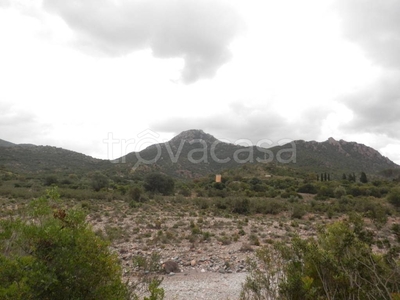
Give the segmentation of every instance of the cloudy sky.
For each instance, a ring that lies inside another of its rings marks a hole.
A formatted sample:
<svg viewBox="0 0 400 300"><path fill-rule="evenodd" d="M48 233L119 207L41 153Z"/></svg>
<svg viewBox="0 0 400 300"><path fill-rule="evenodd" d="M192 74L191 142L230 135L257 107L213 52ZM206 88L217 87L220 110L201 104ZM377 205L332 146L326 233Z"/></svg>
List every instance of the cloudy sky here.
<svg viewBox="0 0 400 300"><path fill-rule="evenodd" d="M225 0L0 0L0 138L11 142L58 146L100 158L114 158L152 143L165 141L186 129L202 129L220 139L232 142L245 139L255 142L265 138L276 144L285 138L323 141L331 137L368 144L400 164L400 23L400 1L396 0ZM106 140L114 142L111 150Z"/></svg>

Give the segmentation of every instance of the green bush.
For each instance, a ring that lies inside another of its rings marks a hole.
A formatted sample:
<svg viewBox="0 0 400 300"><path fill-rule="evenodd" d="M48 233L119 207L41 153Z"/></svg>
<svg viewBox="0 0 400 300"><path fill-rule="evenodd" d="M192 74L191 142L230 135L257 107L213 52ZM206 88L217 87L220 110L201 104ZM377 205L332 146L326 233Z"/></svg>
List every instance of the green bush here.
<svg viewBox="0 0 400 300"><path fill-rule="evenodd" d="M149 192L156 193L160 193L164 195L172 195L174 191L174 188L175 184L173 179L165 175L158 173L152 173L148 175L147 175L145 179L144 186L145 190Z"/></svg>
<svg viewBox="0 0 400 300"><path fill-rule="evenodd" d="M398 187L391 189L388 195L387 196L387 200L394 206L398 208L400 208L400 188Z"/></svg>
<svg viewBox="0 0 400 300"><path fill-rule="evenodd" d="M360 299L395 299L393 295L399 295L400 289L400 264L395 248L388 248L385 254L379 254L372 252L370 234L365 229L361 218L354 218L350 221L343 221L335 223L321 229L317 239L302 240L298 237L293 238L291 244L276 243L271 247L263 247L257 253L257 260L249 260L250 274L243 285L240 300L261 299Z"/></svg>
<svg viewBox="0 0 400 300"><path fill-rule="evenodd" d="M99 191L104 188L107 188L109 184L109 180L107 176L106 176L100 172L99 173L98 171L94 173L92 177L91 185L94 191Z"/></svg>
<svg viewBox="0 0 400 300"><path fill-rule="evenodd" d="M98 238L85 221L85 215L82 210L75 209L67 210L62 209L58 200L59 196L56 189L50 189L46 195L31 202L25 216L16 219L2 220L0 224L0 299L121 299L127 299L128 291L126 287L121 281L121 269L117 257L110 253L107 242Z"/></svg>

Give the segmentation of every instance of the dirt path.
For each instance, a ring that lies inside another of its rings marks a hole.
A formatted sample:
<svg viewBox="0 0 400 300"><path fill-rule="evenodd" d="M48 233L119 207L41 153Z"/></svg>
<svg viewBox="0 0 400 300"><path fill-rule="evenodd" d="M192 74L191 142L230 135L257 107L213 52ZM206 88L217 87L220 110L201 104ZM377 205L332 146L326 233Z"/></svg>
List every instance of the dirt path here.
<svg viewBox="0 0 400 300"><path fill-rule="evenodd" d="M212 272L203 272L196 270L192 270L188 272L176 274L172 276L169 275L165 276L161 286L165 291L165 300L197 299L216 300L231 300L238 299L240 294L242 284L245 280L247 273L230 273L224 274Z"/></svg>

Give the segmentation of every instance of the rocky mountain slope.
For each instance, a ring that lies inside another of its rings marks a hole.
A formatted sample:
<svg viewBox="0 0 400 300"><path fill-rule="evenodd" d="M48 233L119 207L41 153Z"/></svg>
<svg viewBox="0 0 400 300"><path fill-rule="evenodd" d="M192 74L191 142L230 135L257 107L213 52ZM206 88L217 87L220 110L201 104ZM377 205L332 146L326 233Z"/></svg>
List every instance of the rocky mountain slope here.
<svg viewBox="0 0 400 300"><path fill-rule="evenodd" d="M386 157L382 156L379 152L374 149L363 144L341 140L338 141L330 137L327 141L322 142L298 140L294 142L295 144L296 162L292 164L292 167L299 168L312 172L334 172L338 173L365 172L371 174L375 174L383 170L392 169L398 169L399 166ZM274 148L275 152L287 148L292 149L292 144Z"/></svg>

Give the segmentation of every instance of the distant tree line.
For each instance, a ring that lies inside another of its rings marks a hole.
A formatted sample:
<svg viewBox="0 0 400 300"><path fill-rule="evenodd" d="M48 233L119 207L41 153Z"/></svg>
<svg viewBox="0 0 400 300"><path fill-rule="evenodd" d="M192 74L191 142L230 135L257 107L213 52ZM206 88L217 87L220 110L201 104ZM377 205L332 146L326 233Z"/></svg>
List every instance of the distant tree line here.
<svg viewBox="0 0 400 300"><path fill-rule="evenodd" d="M320 182L327 181L331 181L331 174L325 172L323 173L315 175L317 176L317 181L322 181ZM354 172L347 175L345 174L347 173L343 173L342 178L342 180L346 180L350 182L356 182L356 175ZM367 183L368 181L368 179L366 173L362 171L360 175L359 181L362 183Z"/></svg>

